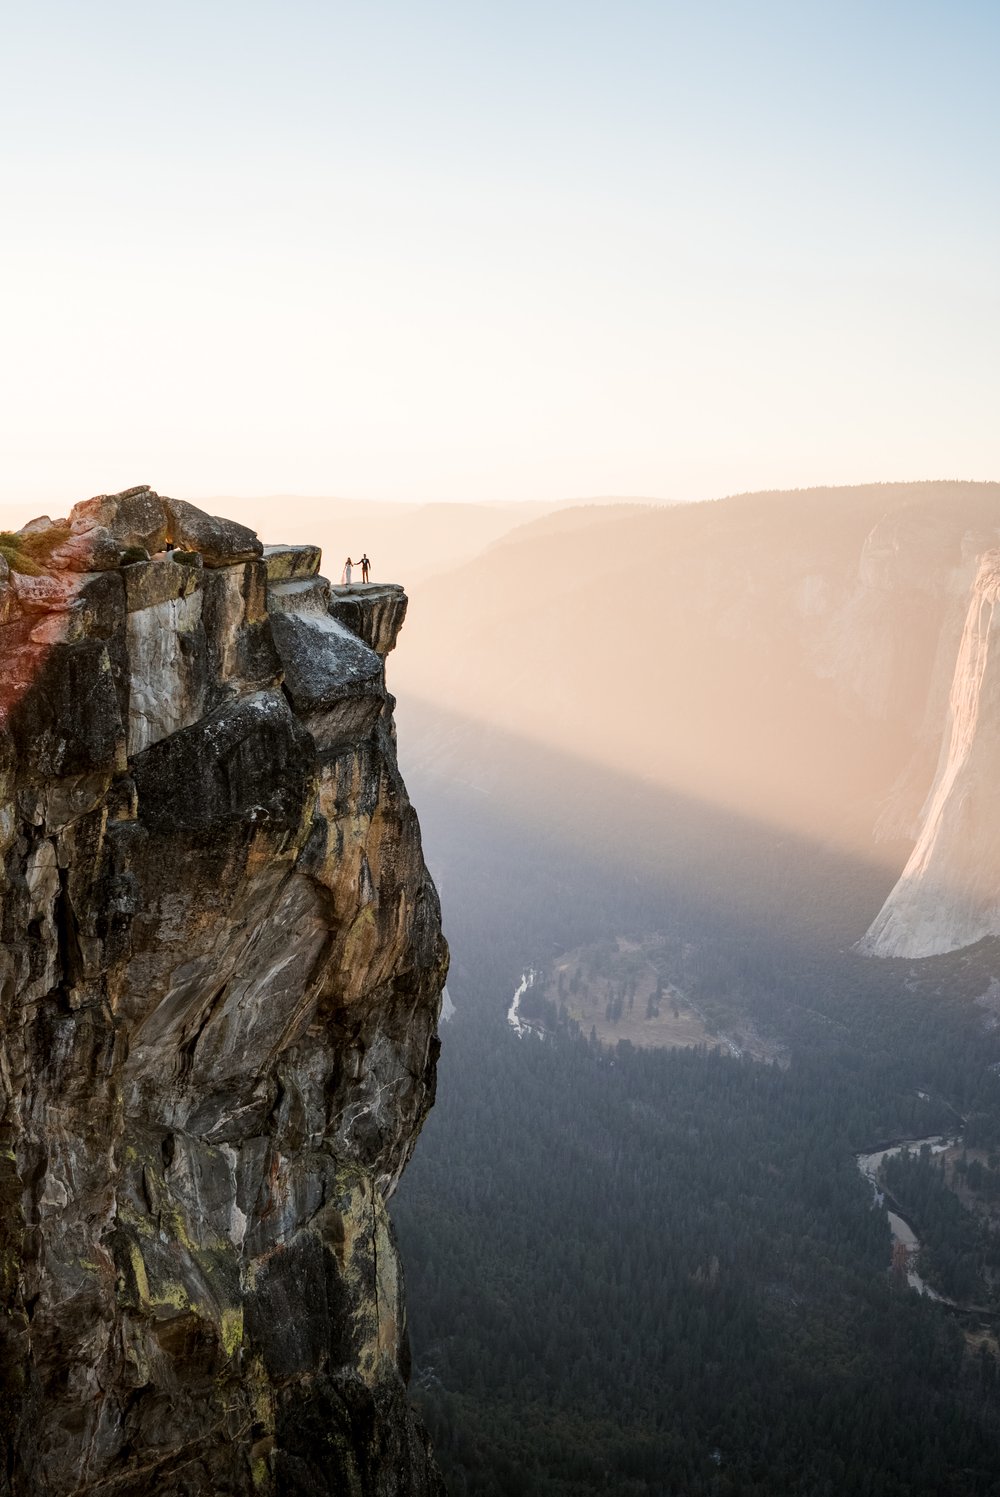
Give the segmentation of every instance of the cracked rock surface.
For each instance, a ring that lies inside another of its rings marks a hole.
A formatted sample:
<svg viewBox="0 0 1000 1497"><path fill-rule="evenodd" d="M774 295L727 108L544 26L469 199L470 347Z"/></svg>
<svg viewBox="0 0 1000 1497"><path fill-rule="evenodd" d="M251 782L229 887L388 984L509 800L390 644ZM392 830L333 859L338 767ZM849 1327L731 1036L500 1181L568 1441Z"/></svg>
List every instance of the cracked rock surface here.
<svg viewBox="0 0 1000 1497"><path fill-rule="evenodd" d="M138 488L78 505L67 521L26 526L38 567L0 575L0 900L0 1340L0 1497L350 1493L421 1497L442 1491L423 1433L406 1406L407 1347L401 1274L386 1205L433 1099L437 1022L447 963L436 893L423 862L418 824L398 771L384 665L406 611L401 588L355 589L338 606L311 547L262 547L253 532Z"/></svg>

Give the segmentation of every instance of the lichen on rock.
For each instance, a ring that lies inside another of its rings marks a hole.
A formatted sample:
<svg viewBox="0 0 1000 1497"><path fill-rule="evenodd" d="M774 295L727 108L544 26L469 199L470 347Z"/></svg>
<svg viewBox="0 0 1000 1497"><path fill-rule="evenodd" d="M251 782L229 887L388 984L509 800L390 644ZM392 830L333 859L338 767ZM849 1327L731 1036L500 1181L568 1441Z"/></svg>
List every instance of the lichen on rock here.
<svg viewBox="0 0 1000 1497"><path fill-rule="evenodd" d="M0 688L0 1004L0 1387L0 1494L173 1494L430 1493L442 1490L424 1436L405 1403L407 1349L401 1275L386 1205L433 1099L437 1022L447 962L436 895L423 861L418 824L399 774L383 666L406 609L399 587L332 600L314 547L262 547L253 532L141 487L79 505L53 533L43 569L0 576L3 684ZM205 567L174 566L166 542L197 548Z"/></svg>

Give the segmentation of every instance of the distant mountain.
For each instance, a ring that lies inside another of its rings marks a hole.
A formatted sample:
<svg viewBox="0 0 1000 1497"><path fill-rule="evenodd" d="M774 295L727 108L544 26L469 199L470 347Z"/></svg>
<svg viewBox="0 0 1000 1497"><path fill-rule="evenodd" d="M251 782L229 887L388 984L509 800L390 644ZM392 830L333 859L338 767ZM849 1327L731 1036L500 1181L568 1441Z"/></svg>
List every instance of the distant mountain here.
<svg viewBox="0 0 1000 1497"><path fill-rule="evenodd" d="M229 496L200 497L180 494L204 510L249 524L261 535L296 544L318 544L322 547L324 571L336 582L348 554L355 560L366 550L373 561L372 580L407 583L445 567L453 567L477 554L482 548L520 524L549 514L560 505L541 502L490 504L413 504L290 495L275 495L252 499ZM29 506L0 504L0 527L16 530L36 514ZM66 512L74 500L70 497L62 507L51 508L53 517Z"/></svg>
<svg viewBox="0 0 1000 1497"><path fill-rule="evenodd" d="M412 504L282 496L270 496L256 500L222 497L193 501L214 513L241 515L270 536L280 530L285 541L303 542L311 535L323 548L325 573L337 582L348 554L356 561L365 550L371 556L374 580L409 584L443 566L453 567L468 559L523 520L538 519L553 507L542 503L482 505L472 504Z"/></svg>
<svg viewBox="0 0 1000 1497"><path fill-rule="evenodd" d="M401 697L423 701L423 756L447 774L472 763L481 782L489 781L489 735L510 734L730 811L900 869L921 825L921 810L935 774L970 593L982 557L1000 543L1000 485L941 481L753 494L687 506L573 506L535 519L498 537L480 555L411 587L412 605L396 678ZM1000 928L1000 913L952 927L947 917L934 933L869 946L881 954L923 955ZM1000 851L981 852L977 879L1000 888ZM979 813L1000 823L1000 804L981 767ZM947 883L952 874L943 863L933 874Z"/></svg>
<svg viewBox="0 0 1000 1497"><path fill-rule="evenodd" d="M256 499L222 496L192 501L210 512L241 518L271 537L280 531L284 541L320 543L324 554L324 571L336 582L348 554L356 561L363 550L371 556L373 580L403 583L410 587L417 581L470 560L496 540L522 525L578 507L581 501L512 501L508 503L444 503L416 504L280 495ZM646 501L616 499L602 502L631 508Z"/></svg>

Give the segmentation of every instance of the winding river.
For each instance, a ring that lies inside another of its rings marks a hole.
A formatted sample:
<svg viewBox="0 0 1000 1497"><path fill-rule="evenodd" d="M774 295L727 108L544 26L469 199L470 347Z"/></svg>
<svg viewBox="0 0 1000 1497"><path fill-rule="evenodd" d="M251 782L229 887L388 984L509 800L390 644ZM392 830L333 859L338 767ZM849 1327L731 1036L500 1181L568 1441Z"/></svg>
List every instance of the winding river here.
<svg viewBox="0 0 1000 1497"><path fill-rule="evenodd" d="M906 1141L871 1153L861 1153L856 1156L859 1169L872 1186L877 1204L884 1205L884 1195L878 1180L878 1172L883 1161L888 1157L906 1152L917 1152L925 1145L929 1145L932 1153L940 1153L958 1142L957 1138L938 1134ZM905 1248L907 1263L906 1275L909 1286L921 1294L941 1303L950 1304L956 1303L938 1293L919 1276L909 1265L919 1250L920 1242L909 1223L897 1213L889 1209L887 1214L894 1247L898 1244Z"/></svg>
<svg viewBox="0 0 1000 1497"><path fill-rule="evenodd" d="M536 976L534 969L529 969L522 977L521 981L513 996L512 1001L507 1013L507 1022L514 1030L520 1038L531 1031L534 1027L520 1019L518 1012L521 1000L524 995L533 984Z"/></svg>
<svg viewBox="0 0 1000 1497"><path fill-rule="evenodd" d="M879 1181L879 1169L885 1159L903 1152L915 1152L927 1144L933 1153L940 1153L959 1142L958 1138L937 1134L904 1141L876 1151L855 1155L859 1170L872 1186L876 1202L880 1207L886 1203ZM919 1293L940 1303L952 1305L956 1303L934 1290L910 1265L919 1251L920 1241L910 1224L896 1212L886 1208L894 1249L897 1244L905 1250L907 1284ZM519 1012L521 1000L534 983L537 975L533 968L522 974L507 1013L507 1022L519 1037L537 1030L521 1018ZM732 1044L731 1048L738 1057L740 1051Z"/></svg>

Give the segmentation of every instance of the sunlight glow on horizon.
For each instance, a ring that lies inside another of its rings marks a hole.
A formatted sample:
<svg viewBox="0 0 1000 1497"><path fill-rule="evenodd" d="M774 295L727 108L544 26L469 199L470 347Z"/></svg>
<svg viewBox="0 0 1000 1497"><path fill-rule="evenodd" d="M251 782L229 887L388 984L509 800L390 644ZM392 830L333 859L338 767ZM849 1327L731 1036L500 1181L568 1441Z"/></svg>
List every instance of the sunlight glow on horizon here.
<svg viewBox="0 0 1000 1497"><path fill-rule="evenodd" d="M572 495L639 494L684 501L755 489L995 474L998 208L991 175L999 136L992 76L1000 18L987 4L807 4L663 3L511 5L500 11L439 3L179 5L159 14L104 0L82 10L60 0L9 17L0 73L0 120L12 145L0 170L8 219L2 259L3 502L53 506L144 481L175 495L298 493L401 501L563 500Z"/></svg>

